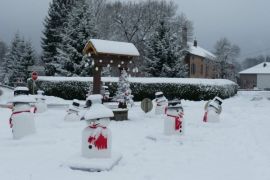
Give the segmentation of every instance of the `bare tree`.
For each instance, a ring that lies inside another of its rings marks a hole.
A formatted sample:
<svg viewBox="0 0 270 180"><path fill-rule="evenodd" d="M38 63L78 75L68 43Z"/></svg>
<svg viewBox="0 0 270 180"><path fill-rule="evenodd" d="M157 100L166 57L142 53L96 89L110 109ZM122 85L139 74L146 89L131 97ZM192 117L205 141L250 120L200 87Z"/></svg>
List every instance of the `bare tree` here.
<svg viewBox="0 0 270 180"><path fill-rule="evenodd" d="M239 55L240 54L240 50L239 46L236 45L231 43L227 38L221 38L221 39L217 41L214 47L215 50L214 53L217 57L217 59L220 63L220 77L222 78L226 78L230 79L232 78L229 78L235 74L234 69L234 64L236 64L236 59ZM233 78L232 80L234 80Z"/></svg>
<svg viewBox="0 0 270 180"><path fill-rule="evenodd" d="M244 69L246 69L256 65L263 62L270 62L270 55L265 56L261 55L260 56L254 57L250 57L245 59L242 63L243 70Z"/></svg>

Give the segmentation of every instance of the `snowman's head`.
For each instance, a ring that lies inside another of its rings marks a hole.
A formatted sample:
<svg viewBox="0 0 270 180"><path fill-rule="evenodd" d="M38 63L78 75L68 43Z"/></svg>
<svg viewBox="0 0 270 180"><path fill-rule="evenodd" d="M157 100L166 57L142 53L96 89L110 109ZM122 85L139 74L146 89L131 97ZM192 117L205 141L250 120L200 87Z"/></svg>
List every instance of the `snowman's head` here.
<svg viewBox="0 0 270 180"><path fill-rule="evenodd" d="M110 121L110 119L108 118L100 118L99 120L98 118L97 124L101 125L102 126L107 127L109 125Z"/></svg>
<svg viewBox="0 0 270 180"><path fill-rule="evenodd" d="M168 115L175 116L179 116L179 114L183 112L183 109L180 107L168 107L166 115L167 114Z"/></svg>

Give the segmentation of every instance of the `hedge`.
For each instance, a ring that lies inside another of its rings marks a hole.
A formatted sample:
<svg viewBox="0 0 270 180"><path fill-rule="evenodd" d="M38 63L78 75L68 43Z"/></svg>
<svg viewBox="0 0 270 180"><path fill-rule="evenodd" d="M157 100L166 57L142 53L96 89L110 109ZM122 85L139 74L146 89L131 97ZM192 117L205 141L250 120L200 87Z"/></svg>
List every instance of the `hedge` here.
<svg viewBox="0 0 270 180"><path fill-rule="evenodd" d="M130 87L134 96L134 101L140 101L145 98L149 98L153 99L155 92L162 91L168 99L172 99L177 98L189 100L208 100L218 96L224 99L228 98L236 94L238 89L238 85L226 79L226 83L215 83L219 80L213 80L212 79L213 83L192 83L192 79L190 83L175 83L167 82L169 78L164 78L164 82L156 82L150 83L140 82L139 78L138 78L130 82ZM92 90L92 80L87 78L81 79L77 81L73 79L69 80L68 78L64 80L51 80L55 78L49 77L52 79L41 79L36 81L36 89L34 90L40 89L44 91L46 95L55 96L70 100L73 99L78 99L82 100L85 99L90 87ZM104 83L104 84L108 86L112 97L117 89L117 81L112 78L107 78ZM32 87L32 80L28 80L28 85L30 90ZM207 81L212 81L210 80L204 80ZM190 79L185 79L186 81ZM162 81L162 78L159 79Z"/></svg>

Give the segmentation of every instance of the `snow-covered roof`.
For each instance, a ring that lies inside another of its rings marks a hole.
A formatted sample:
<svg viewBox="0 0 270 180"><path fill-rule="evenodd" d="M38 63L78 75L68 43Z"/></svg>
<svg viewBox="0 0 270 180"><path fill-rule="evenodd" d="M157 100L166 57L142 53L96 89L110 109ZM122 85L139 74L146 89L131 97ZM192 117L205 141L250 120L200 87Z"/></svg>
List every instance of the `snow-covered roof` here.
<svg viewBox="0 0 270 180"><path fill-rule="evenodd" d="M140 55L137 49L134 44L125 42L112 41L96 39L90 39L86 45L84 49L84 53L85 52L90 48L93 48L93 50L95 53L108 54L123 55L134 56L138 56Z"/></svg>
<svg viewBox="0 0 270 180"><path fill-rule="evenodd" d="M247 69L240 72L238 73L241 74L270 74L270 62L264 62L262 63L261 63L257 65Z"/></svg>
<svg viewBox="0 0 270 180"><path fill-rule="evenodd" d="M216 56L212 53L199 46L194 46L194 44L190 42L188 42L189 50L187 51L191 54L206 58L213 60L215 60Z"/></svg>

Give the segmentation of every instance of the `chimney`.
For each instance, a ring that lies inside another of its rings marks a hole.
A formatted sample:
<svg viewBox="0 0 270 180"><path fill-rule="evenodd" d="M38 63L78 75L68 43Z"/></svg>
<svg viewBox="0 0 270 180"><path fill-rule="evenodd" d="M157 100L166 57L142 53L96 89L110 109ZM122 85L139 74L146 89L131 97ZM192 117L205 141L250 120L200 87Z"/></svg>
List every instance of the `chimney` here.
<svg viewBox="0 0 270 180"><path fill-rule="evenodd" d="M186 46L187 46L187 28L185 24L182 28L182 37L183 45Z"/></svg>
<svg viewBox="0 0 270 180"><path fill-rule="evenodd" d="M266 61L265 63L264 61L263 67L266 67L267 65Z"/></svg>
<svg viewBox="0 0 270 180"><path fill-rule="evenodd" d="M196 47L197 47L198 42L197 41L195 38L193 46Z"/></svg>

